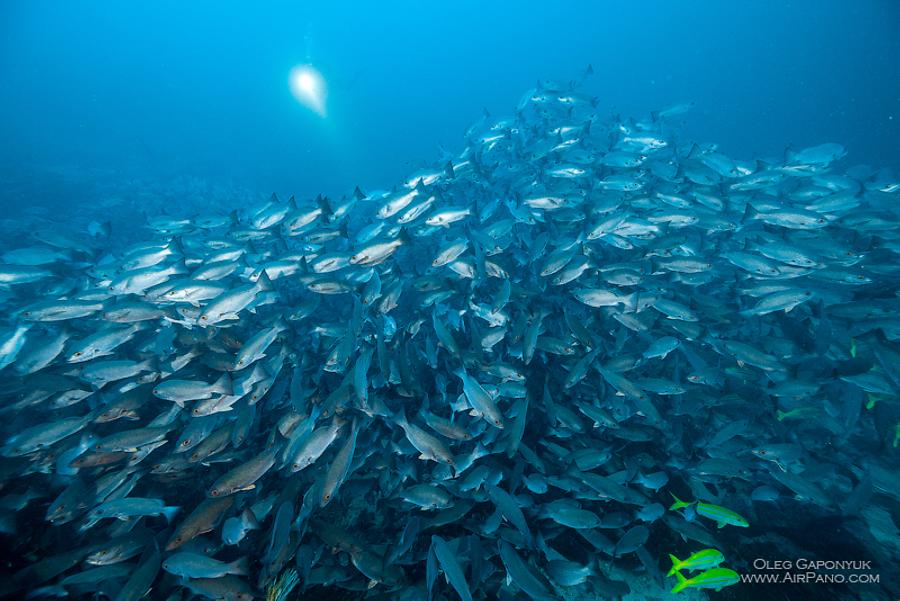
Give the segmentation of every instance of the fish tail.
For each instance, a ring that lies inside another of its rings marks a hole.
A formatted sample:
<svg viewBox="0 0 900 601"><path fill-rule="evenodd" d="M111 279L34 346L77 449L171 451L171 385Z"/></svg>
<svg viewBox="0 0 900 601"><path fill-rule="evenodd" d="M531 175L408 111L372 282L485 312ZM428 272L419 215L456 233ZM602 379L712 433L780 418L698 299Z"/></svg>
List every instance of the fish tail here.
<svg viewBox="0 0 900 601"><path fill-rule="evenodd" d="M745 210L742 216L741 224L745 224L750 221L754 220L759 214L758 210L749 202L745 205Z"/></svg>
<svg viewBox="0 0 900 601"><path fill-rule="evenodd" d="M179 506L167 506L162 509L162 513L166 518L168 523L172 524L171 523L177 513L179 512L180 508Z"/></svg>
<svg viewBox="0 0 900 601"><path fill-rule="evenodd" d="M249 571L249 558L246 556L244 556L229 564L229 573L239 576L243 576L248 575Z"/></svg>
<svg viewBox="0 0 900 601"><path fill-rule="evenodd" d="M242 518L245 522L250 530L256 530L262 528L254 512L248 507L243 510L242 514Z"/></svg>
<svg viewBox="0 0 900 601"><path fill-rule="evenodd" d="M686 507L688 507L694 503L692 502L686 502L681 500L676 496L670 492L670 494L676 502L670 506L669 510L672 511Z"/></svg>
<svg viewBox="0 0 900 601"><path fill-rule="evenodd" d="M673 566L672 567L667 574L667 577L670 577L675 574L680 567L681 561L677 557L672 554L669 554L669 557L672 562Z"/></svg>
<svg viewBox="0 0 900 601"><path fill-rule="evenodd" d="M675 571L675 576L677 577L678 581L671 591L673 593L678 593L688 586L689 586L688 580L679 572Z"/></svg>
<svg viewBox="0 0 900 601"><path fill-rule="evenodd" d="M214 392L217 392L226 395L233 395L233 386L232 381L228 373L226 371L213 385Z"/></svg>
<svg viewBox="0 0 900 601"><path fill-rule="evenodd" d="M265 270L263 269L257 281L257 286L260 291L270 291L274 289L273 285Z"/></svg>

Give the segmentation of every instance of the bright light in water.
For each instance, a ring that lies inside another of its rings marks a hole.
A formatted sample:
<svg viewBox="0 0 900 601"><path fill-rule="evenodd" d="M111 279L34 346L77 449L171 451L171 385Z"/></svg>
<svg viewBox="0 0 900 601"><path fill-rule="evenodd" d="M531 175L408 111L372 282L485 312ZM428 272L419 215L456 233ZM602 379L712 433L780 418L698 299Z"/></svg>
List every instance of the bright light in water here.
<svg viewBox="0 0 900 601"><path fill-rule="evenodd" d="M325 117L326 109L325 104L327 92L325 81L321 74L311 65L301 65L293 68L290 73L289 78L290 89L295 98L302 104L306 106L321 116Z"/></svg>

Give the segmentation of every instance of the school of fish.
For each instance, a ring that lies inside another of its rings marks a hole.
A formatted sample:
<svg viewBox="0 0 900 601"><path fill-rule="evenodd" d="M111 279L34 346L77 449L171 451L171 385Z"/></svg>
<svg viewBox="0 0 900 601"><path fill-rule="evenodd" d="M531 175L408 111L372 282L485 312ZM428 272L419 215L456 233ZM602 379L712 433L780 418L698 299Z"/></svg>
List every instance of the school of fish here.
<svg viewBox="0 0 900 601"><path fill-rule="evenodd" d="M485 116L467 131L464 151L384 192L356 191L342 199L266 200L229 214L175 207L148 218L141 239L119 240L97 220L88 231L7 222L0 257L0 534L4 547L0 594L10 598L223 599L277 598L282 575L292 571L295 598L440 599L560 599L574 591L614 599L627 595L640 577L665 590L729 586L742 571L762 548L776 555L816 553L808 529L824 523L846 524L843 540L882 568L882 583L847 595L898 595L889 567L900 564L898 447L900 424L900 181L869 167L841 167L844 148L834 142L787 152L777 159L734 160L710 145L680 141L676 125L690 105L676 105L640 120L603 116L599 102L570 84L543 82L524 96L510 119ZM688 579L683 569L708 569Z"/></svg>

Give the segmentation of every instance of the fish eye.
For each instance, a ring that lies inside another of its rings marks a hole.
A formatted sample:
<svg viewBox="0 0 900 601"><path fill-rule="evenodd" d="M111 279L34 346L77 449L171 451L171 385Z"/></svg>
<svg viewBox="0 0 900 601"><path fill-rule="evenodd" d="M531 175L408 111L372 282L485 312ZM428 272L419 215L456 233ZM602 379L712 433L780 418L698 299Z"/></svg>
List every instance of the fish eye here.
<svg viewBox="0 0 900 601"><path fill-rule="evenodd" d="M216 489L215 489L209 492L212 497L216 497L219 496L220 492Z"/></svg>
<svg viewBox="0 0 900 601"><path fill-rule="evenodd" d="M768 452L764 449L760 449L756 452L760 455L766 455L767 453Z"/></svg>
<svg viewBox="0 0 900 601"><path fill-rule="evenodd" d="M186 446L190 444L190 439L189 439L182 441L182 446Z"/></svg>
<svg viewBox="0 0 900 601"><path fill-rule="evenodd" d="M78 351L74 353L74 356L77 357L82 355L82 352Z"/></svg>
<svg viewBox="0 0 900 601"><path fill-rule="evenodd" d="M206 321L207 320L207 316L203 315L200 319L203 321Z"/></svg>

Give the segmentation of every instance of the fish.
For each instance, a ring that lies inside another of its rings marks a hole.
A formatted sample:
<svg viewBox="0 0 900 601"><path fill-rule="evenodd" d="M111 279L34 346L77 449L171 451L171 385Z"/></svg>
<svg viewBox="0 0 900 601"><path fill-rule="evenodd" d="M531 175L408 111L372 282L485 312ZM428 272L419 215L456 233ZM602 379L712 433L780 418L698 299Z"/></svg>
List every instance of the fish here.
<svg viewBox="0 0 900 601"><path fill-rule="evenodd" d="M225 520L222 529L222 541L227 545L236 545L240 543L251 530L259 530L261 526L252 510L246 507L238 517L231 517Z"/></svg>
<svg viewBox="0 0 900 601"><path fill-rule="evenodd" d="M101 389L111 383L131 378L143 373L154 374L157 368L157 362L154 356L143 361L115 359L100 361L92 361L82 369L80 375L81 379L90 384L96 389Z"/></svg>
<svg viewBox="0 0 900 601"><path fill-rule="evenodd" d="M471 408L470 415L482 417L492 425L497 428L504 429L504 421L503 416L490 394L481 386L479 382L470 377L463 367L453 373L463 382L463 392Z"/></svg>
<svg viewBox="0 0 900 601"><path fill-rule="evenodd" d="M450 545L443 539L437 535L433 535L431 541L432 547L439 563L444 572L447 581L456 591L462 601L472 601L473 598L464 574Z"/></svg>
<svg viewBox="0 0 900 601"><path fill-rule="evenodd" d="M507 574L507 581L513 583L535 601L548 601L554 598L550 584L540 574L524 561L511 544L501 539L499 544L501 558Z"/></svg>
<svg viewBox="0 0 900 601"><path fill-rule="evenodd" d="M211 300L204 308L197 318L199 324L205 327L211 326L227 320L236 320L240 312L258 300L259 296L271 289L272 285L267 275L262 274L256 282L243 285L225 292Z"/></svg>
<svg viewBox="0 0 900 601"><path fill-rule="evenodd" d="M166 506L160 498L124 497L105 501L88 512L87 521L80 529L85 530L91 527L102 519L112 518L124 520L140 516L165 516L167 520L171 521L181 508L177 506Z"/></svg>
<svg viewBox="0 0 900 601"><path fill-rule="evenodd" d="M679 572L675 572L678 582L671 591L673 593L678 593L687 588L708 588L717 590L735 584L740 581L740 576L733 570L725 568L716 567L705 571L689 579L685 577Z"/></svg>
<svg viewBox="0 0 900 601"><path fill-rule="evenodd" d="M227 396L233 395L233 386L231 378L225 372L216 381L210 384L202 381L167 379L153 389L153 394L158 398L173 402L180 407L184 407L187 402L211 399L214 395Z"/></svg>
<svg viewBox="0 0 900 601"><path fill-rule="evenodd" d="M455 466L453 457L449 450L437 437L433 436L415 424L408 421L405 416L398 416L397 423L403 431L408 441L420 452L419 459L428 460L444 463L454 468Z"/></svg>
<svg viewBox="0 0 900 601"><path fill-rule="evenodd" d="M715 549L705 549L692 553L686 560L680 560L670 553L669 557L673 564L667 576L671 577L677 572L684 570L704 570L715 567L724 561L724 555L719 551Z"/></svg>
<svg viewBox="0 0 900 601"><path fill-rule="evenodd" d="M267 450L245 462L233 468L218 478L206 492L207 497L214 498L232 495L238 492L255 489L255 482L276 464L276 452Z"/></svg>
<svg viewBox="0 0 900 601"><path fill-rule="evenodd" d="M253 589L249 583L239 577L230 575L225 575L214 578L191 578L186 580L184 586L194 593L203 597L211 599L219 599L233 601L250 601L256 597Z"/></svg>
<svg viewBox="0 0 900 601"><path fill-rule="evenodd" d="M727 525L732 525L740 527L748 527L749 524L745 518L730 509L717 505L700 501L686 502L679 499L673 495L675 502L670 506L670 510L675 510L683 508L693 508L697 514L715 521L719 529Z"/></svg>
<svg viewBox="0 0 900 601"><path fill-rule="evenodd" d="M306 437L300 439L296 450L287 458L293 472L298 472L315 463L337 438L340 431L345 423L342 419L334 417L330 426L323 426L313 431Z"/></svg>
<svg viewBox="0 0 900 601"><path fill-rule="evenodd" d="M427 484L418 484L410 487L401 491L400 498L424 510L437 509L444 509L450 506L452 502L452 496L446 491L440 487Z"/></svg>
<svg viewBox="0 0 900 601"><path fill-rule="evenodd" d="M857 529L843 533L862 548L879 540L884 563L898 559L891 516L897 488L889 452L899 444L900 328L897 312L899 185L884 169L844 165L846 149L837 143L788 150L776 157L727 156L722 146L690 142L682 123L693 103L680 103L639 116L612 115L582 84L540 80L505 117L483 114L452 151L384 190L291 198L227 188L200 191L178 178L154 193L152 180L136 180L121 198L135 198L146 218L105 195L61 213L24 211L0 223L0 441L0 526L17 561L0 585L0 596L85 595L130 599L188 594L242 600L299 588L301 595L361 594L384 599L624 596L664 597L662 563L671 559L676 588L722 588L737 577L726 565L741 553L750 524L810 558L821 554L809 537L809 515L852 515ZM702 550L656 557L652 553L678 538ZM695 501L664 502L672 492Z"/></svg>
<svg viewBox="0 0 900 601"><path fill-rule="evenodd" d="M248 574L248 557L243 557L229 564L201 554L185 552L178 552L166 558L162 563L163 570L177 576L185 578L218 578L227 575L235 575L239 576Z"/></svg>
<svg viewBox="0 0 900 601"><path fill-rule="evenodd" d="M53 422L38 424L9 437L0 452L5 457L15 457L25 455L44 449L81 431L91 422L90 415L65 418Z"/></svg>
<svg viewBox="0 0 900 601"><path fill-rule="evenodd" d="M324 478L320 498L320 507L326 506L333 498L336 492L346 479L350 472L353 458L356 448L358 432L358 423L354 422L351 427L351 433L336 455L333 461L329 466Z"/></svg>
<svg viewBox="0 0 900 601"><path fill-rule="evenodd" d="M174 530L165 548L166 551L172 551L179 548L196 537L214 530L221 518L233 506L233 497L223 497L218 499L208 499L200 503Z"/></svg>
<svg viewBox="0 0 900 601"><path fill-rule="evenodd" d="M24 346L27 339L26 337L31 326L27 324L21 324L14 329L7 332L0 336L0 370L14 362Z"/></svg>
<svg viewBox="0 0 900 601"><path fill-rule="evenodd" d="M140 559L138 567L131 572L131 576L115 597L115 601L137 601L145 596L151 588L157 577L161 566L161 558L158 546L155 542L146 548Z"/></svg>

